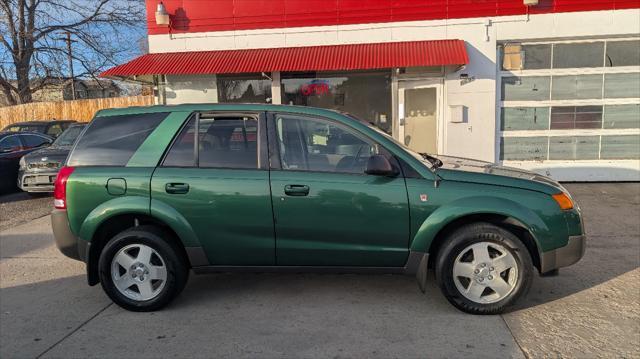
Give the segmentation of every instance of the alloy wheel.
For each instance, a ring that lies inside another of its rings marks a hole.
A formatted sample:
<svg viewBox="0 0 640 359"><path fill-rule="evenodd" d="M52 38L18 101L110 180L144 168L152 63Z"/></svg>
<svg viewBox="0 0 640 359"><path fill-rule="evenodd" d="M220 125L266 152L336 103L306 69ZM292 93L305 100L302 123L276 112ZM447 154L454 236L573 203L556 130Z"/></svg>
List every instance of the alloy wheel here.
<svg viewBox="0 0 640 359"><path fill-rule="evenodd" d="M516 286L518 279L518 264L513 254L502 245L491 242L479 242L468 246L462 250L455 260L453 267L453 278L458 291L466 298L477 303L487 304L497 302L505 298L512 293Z"/></svg>
<svg viewBox="0 0 640 359"><path fill-rule="evenodd" d="M153 299L161 292L165 285L167 280L167 268L163 259L155 249L143 244L130 244L119 250L113 258L111 264L111 276L114 284L118 291L125 296L130 299L138 301L145 301Z"/></svg>

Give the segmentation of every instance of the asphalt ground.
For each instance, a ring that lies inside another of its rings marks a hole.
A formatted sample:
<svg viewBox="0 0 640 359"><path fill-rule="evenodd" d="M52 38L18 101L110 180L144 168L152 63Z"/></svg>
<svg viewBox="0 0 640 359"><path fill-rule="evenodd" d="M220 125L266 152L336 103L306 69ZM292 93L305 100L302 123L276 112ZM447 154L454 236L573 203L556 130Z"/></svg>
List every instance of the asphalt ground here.
<svg viewBox="0 0 640 359"><path fill-rule="evenodd" d="M458 311L445 300L431 277L425 295L420 292L413 277L393 275L228 274L192 276L183 294L164 310L153 313L130 313L112 304L99 286L87 287L83 264L61 256L53 243L49 221L51 198L0 200L0 286L0 358L143 357L320 358L441 358L564 357L568 358L613 357L640 358L640 183L619 184L571 184L567 186L583 210L589 239L587 251L582 261L561 271L558 277L535 278L530 294L511 313L495 316L472 316Z"/></svg>

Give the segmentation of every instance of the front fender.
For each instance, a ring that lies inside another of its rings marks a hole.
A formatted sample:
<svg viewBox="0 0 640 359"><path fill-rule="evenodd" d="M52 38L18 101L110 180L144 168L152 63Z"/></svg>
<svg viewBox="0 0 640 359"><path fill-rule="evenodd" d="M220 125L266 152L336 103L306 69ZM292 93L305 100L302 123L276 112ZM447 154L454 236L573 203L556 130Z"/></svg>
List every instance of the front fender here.
<svg viewBox="0 0 640 359"><path fill-rule="evenodd" d="M540 242L550 241L553 238L548 227L536 213L529 209L511 200L501 198L485 196L475 196L462 198L446 204L440 207L429 216L425 220L419 228L414 237L410 246L412 251L428 252L435 237L446 225L457 219L471 215L484 214L490 214L501 215L515 219L525 225L537 243L538 249L540 249Z"/></svg>
<svg viewBox="0 0 640 359"><path fill-rule="evenodd" d="M149 215L149 198L141 196L125 196L121 197L117 197L102 203L91 211L82 222L79 233L79 237L84 240L91 241L99 225L111 217L123 214L136 214Z"/></svg>

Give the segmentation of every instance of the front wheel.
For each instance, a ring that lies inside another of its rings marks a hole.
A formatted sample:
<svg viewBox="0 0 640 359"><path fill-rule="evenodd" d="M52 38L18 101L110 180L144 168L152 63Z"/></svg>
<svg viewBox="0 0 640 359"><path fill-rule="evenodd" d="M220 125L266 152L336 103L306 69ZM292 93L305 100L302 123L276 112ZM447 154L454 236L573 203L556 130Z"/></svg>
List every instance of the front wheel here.
<svg viewBox="0 0 640 359"><path fill-rule="evenodd" d="M166 305L181 292L188 278L188 267L177 246L169 238L168 234L153 226L139 226L124 231L112 238L103 249L99 259L99 275L103 289L114 302L125 309L135 311L151 311L159 309Z"/></svg>
<svg viewBox="0 0 640 359"><path fill-rule="evenodd" d="M474 314L497 314L502 312L514 303L528 291L532 280L533 266L531 258L527 249L521 241L511 233L497 226L487 223L476 223L462 227L451 234L439 252L436 261L436 280L446 298L456 307L466 312Z"/></svg>

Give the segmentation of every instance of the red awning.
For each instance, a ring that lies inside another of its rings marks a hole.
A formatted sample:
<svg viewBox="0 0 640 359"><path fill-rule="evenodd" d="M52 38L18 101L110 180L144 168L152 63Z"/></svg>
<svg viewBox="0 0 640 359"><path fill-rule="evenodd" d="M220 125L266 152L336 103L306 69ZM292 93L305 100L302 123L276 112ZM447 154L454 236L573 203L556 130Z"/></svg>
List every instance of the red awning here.
<svg viewBox="0 0 640 359"><path fill-rule="evenodd" d="M222 74L285 71L327 71L377 69L401 67L453 65L464 65L469 63L464 41L460 40L435 40L424 41L362 44L256 49L145 54L127 63L110 69L102 73L101 77L127 77L137 75L180 74Z"/></svg>

